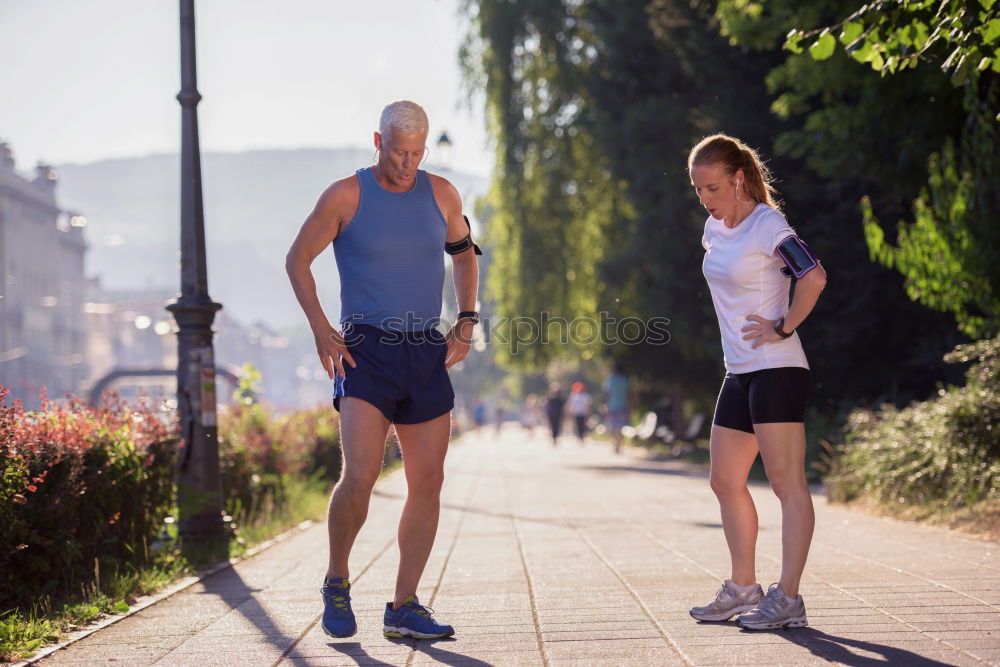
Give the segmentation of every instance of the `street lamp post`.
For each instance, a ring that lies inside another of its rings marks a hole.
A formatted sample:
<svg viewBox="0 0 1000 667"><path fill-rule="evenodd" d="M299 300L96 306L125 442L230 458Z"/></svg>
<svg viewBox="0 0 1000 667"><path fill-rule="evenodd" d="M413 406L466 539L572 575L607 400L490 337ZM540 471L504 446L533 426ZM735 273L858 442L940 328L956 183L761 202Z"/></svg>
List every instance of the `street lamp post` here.
<svg viewBox="0 0 1000 667"><path fill-rule="evenodd" d="M439 166L446 169L450 168L450 162L452 147L452 143L446 131L443 130L436 143L436 146L438 150L438 156Z"/></svg>
<svg viewBox="0 0 1000 667"><path fill-rule="evenodd" d="M179 297L167 306L178 324L177 402L184 445L178 481L179 528L182 541L201 542L221 540L224 536L215 390L215 372L212 323L221 306L208 296L197 106L201 98L197 90L195 49L194 0L180 0L180 26L182 87L177 97L182 109L181 184L181 291Z"/></svg>

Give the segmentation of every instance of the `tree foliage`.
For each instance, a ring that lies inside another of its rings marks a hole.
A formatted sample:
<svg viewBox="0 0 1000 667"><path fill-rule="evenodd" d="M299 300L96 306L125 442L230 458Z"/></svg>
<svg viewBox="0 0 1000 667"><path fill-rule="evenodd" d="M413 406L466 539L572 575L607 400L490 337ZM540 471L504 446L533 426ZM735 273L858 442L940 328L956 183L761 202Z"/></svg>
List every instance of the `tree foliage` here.
<svg viewBox="0 0 1000 667"><path fill-rule="evenodd" d="M796 28L789 32L783 47L794 54L803 54L803 40L815 37L807 51L815 61L824 61L832 57L838 41L850 57L895 80L904 70L916 68L920 62L935 62L959 90L948 96L963 103L952 117L964 120L959 130L940 138L926 160L926 182L912 205L913 223L899 222L896 229L897 245L893 246L878 222L877 207L867 195L860 200L870 257L906 276L906 294L923 305L954 315L961 331L971 337L988 337L1000 330L1000 249L995 223L1000 211L995 185L999 164L996 120L1000 120L1000 16L995 0L964 1L898 0L867 3L837 24L813 29Z"/></svg>
<svg viewBox="0 0 1000 667"><path fill-rule="evenodd" d="M490 128L499 148L490 205L495 213L490 232L496 247L490 285L502 316L537 315L542 309L563 316L597 315L670 318L669 345L622 345L595 350L624 362L629 373L662 387L674 386L710 401L722 372L718 328L700 266L703 213L692 193L686 170L687 149L703 136L720 130L739 137L770 159L790 222L819 254L832 279L817 311L801 328L815 376L814 399L824 406L869 399L898 401L925 395L942 376L942 352L961 341L951 319L908 300L900 274L870 260L859 202L866 195L880 216L904 217L926 181L928 156L962 135L962 93L936 68L920 68L885 77L838 51L824 61L781 49L789 30L830 25L853 11L847 0L826 4L774 0L766 4L735 0L714 3L673 0L621 3L608 0L467 0L472 29L464 54L470 82L486 91ZM534 369L561 355L581 357L594 347L533 347L507 362Z"/></svg>
<svg viewBox="0 0 1000 667"><path fill-rule="evenodd" d="M573 58L579 58L585 50L573 17L564 13L560 3L532 2L480 2L475 8L477 32L471 36L464 60L470 76L483 82L488 102L490 127L498 139L496 178L489 199L493 212L488 236L496 251L488 283L500 317L511 322L500 334L537 341L533 344L506 347L501 359L510 365L537 370L553 358L573 351L564 346L539 344L541 322L550 315L570 321L576 318L597 318L598 274L621 185L609 172L606 156L601 155L590 138L573 125L582 103L576 90ZM578 350L574 353L586 355L593 352Z"/></svg>
<svg viewBox="0 0 1000 667"><path fill-rule="evenodd" d="M969 105L976 109L963 133L960 152L950 140L940 152L931 155L928 162L929 178L927 185L913 204L914 222L898 222L896 247L889 244L868 199L862 200L867 240L873 258L905 275L907 292L912 299L935 309L953 314L963 332L973 338L987 337L1000 331L1000 227L996 224L1000 214L1000 197L995 187L1000 168L996 123L989 116L996 105L998 86L994 85L987 101L979 101L974 86L968 89Z"/></svg>
<svg viewBox="0 0 1000 667"><path fill-rule="evenodd" d="M866 4L836 24L810 30L796 29L790 30L783 46L794 53L802 53L804 40L813 39L807 48L811 56L817 60L825 60L831 56L839 43L852 58L885 75L916 67L923 60L938 60L942 70L950 74L955 85L964 85L988 69L1000 73L1000 11L995 0L877 0Z"/></svg>

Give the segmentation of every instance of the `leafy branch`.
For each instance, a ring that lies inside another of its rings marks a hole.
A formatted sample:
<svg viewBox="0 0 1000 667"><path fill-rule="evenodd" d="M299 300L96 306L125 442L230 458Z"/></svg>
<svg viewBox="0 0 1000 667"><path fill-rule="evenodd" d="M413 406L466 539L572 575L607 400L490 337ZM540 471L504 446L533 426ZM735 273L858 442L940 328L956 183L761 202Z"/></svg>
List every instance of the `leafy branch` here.
<svg viewBox="0 0 1000 667"><path fill-rule="evenodd" d="M962 86L988 69L1000 74L1000 20L996 0L877 0L863 6L837 24L810 30L793 29L787 33L784 44L786 50L799 55L807 48L812 58L819 61L828 59L833 55L839 42L850 57L861 63L866 63L884 76L915 67L923 60L939 60L941 69L950 75L953 85ZM938 56L931 50L938 46L942 49ZM804 47L805 42L811 39L812 43Z"/></svg>

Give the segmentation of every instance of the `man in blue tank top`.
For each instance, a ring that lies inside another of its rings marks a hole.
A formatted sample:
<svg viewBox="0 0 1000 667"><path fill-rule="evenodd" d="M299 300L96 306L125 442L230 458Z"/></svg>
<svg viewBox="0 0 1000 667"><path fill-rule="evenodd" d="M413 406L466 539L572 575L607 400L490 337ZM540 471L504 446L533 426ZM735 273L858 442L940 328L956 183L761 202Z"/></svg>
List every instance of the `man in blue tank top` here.
<svg viewBox="0 0 1000 667"><path fill-rule="evenodd" d="M454 394L446 369L467 356L478 315L475 311L478 286L477 247L472 243L458 190L445 179L417 168L424 156L429 127L425 111L413 102L399 101L384 108L374 140L377 164L330 184L304 222L288 254L285 265L294 290L312 328L320 361L337 388L343 456L343 472L331 499L329 517L330 560L322 591L324 602L323 631L334 637L351 637L358 629L351 606L348 560L353 543L366 517L372 490L381 470L385 440L391 424L395 427L402 453L408 492L399 527L400 562L394 598L384 609L384 634L389 637L439 638L454 635L453 627L436 622L428 608L419 604L416 591L434 540L438 522L444 460L449 441ZM318 298L310 264L332 242L341 279L341 331L330 325ZM434 328L440 321L445 252L451 255L460 317L445 336Z"/></svg>

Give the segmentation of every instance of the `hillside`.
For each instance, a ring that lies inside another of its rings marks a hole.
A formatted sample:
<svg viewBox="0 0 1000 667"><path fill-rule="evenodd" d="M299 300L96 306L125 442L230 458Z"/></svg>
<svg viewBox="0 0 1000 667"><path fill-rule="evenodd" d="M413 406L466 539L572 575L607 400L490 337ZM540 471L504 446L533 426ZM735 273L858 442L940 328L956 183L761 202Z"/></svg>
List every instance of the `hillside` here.
<svg viewBox="0 0 1000 667"><path fill-rule="evenodd" d="M297 230L322 190L332 181L372 162L372 151L358 149L303 149L295 150L258 150L236 153L207 153L203 155L203 180L210 294L234 317L246 323L262 321L277 329L302 324L302 316L284 273L284 256ZM176 153L59 166L58 198L63 208L79 211L88 218L87 274L100 276L103 286L114 289L178 286L179 204L179 165ZM331 251L320 257L314 266L321 297L331 319L338 316L339 284ZM431 168L449 178L459 188L470 212L475 198L485 192L485 178Z"/></svg>

